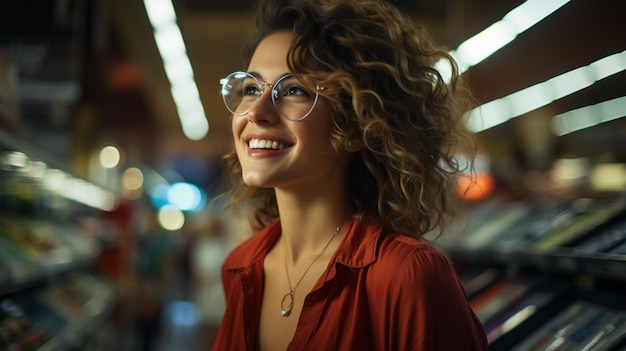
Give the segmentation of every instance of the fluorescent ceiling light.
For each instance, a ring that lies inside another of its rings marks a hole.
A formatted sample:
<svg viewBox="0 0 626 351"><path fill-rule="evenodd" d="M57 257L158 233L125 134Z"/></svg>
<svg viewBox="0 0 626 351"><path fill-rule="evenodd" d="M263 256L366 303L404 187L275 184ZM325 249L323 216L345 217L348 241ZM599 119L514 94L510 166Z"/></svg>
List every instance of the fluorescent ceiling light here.
<svg viewBox="0 0 626 351"><path fill-rule="evenodd" d="M143 2L149 19L154 28L160 28L164 26L172 23L176 23L176 19L177 17L171 0L148 0Z"/></svg>
<svg viewBox="0 0 626 351"><path fill-rule="evenodd" d="M154 38L160 54L163 60L167 62L168 61L177 59L182 56L186 58L186 47L182 35L178 26L174 23L170 24L167 24L163 26L154 28Z"/></svg>
<svg viewBox="0 0 626 351"><path fill-rule="evenodd" d="M545 18L569 2L571 0L528 0L512 10L503 17L501 21L496 22L484 30L460 44L457 48L449 53L454 58L458 65L460 74L487 58L500 49L512 41L519 35ZM450 66L443 61L439 61L436 65L446 82L450 80Z"/></svg>
<svg viewBox="0 0 626 351"><path fill-rule="evenodd" d="M626 96L606 101L593 105L587 106L573 110L554 116L551 122L552 129L555 135L562 136L567 134L626 116Z"/></svg>
<svg viewBox="0 0 626 351"><path fill-rule="evenodd" d="M538 84L531 86L509 95L486 103L466 113L466 127L473 132L479 132L496 126L514 118L546 105L554 101L583 89L602 79L620 72L626 70L626 50L606 57L585 66L575 69Z"/></svg>
<svg viewBox="0 0 626 351"><path fill-rule="evenodd" d="M171 0L143 0L147 15L153 27L155 41L163 62L165 71L169 81L172 95L179 117L183 131L186 137L192 140L199 140L205 137L209 129L209 125L200 99L191 64L188 57L183 37L177 24L176 14ZM192 94L180 94L181 91L189 92Z"/></svg>

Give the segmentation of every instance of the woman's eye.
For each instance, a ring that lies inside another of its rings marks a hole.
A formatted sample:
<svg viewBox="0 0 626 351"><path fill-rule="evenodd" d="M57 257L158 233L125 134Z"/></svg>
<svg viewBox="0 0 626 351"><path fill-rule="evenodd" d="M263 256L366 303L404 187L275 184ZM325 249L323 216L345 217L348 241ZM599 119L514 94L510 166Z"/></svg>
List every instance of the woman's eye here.
<svg viewBox="0 0 626 351"><path fill-rule="evenodd" d="M282 92L281 96L308 96L309 94L305 89L299 86L295 85L289 85L283 89L283 94Z"/></svg>
<svg viewBox="0 0 626 351"><path fill-rule="evenodd" d="M242 89L242 95L258 95L260 90L258 86L256 85L251 84L246 86Z"/></svg>

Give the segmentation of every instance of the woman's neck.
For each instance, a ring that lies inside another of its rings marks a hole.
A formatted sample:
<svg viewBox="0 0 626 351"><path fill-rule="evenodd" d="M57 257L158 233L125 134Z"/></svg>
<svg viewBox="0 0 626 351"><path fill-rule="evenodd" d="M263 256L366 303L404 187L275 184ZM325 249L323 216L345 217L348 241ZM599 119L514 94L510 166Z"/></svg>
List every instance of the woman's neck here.
<svg viewBox="0 0 626 351"><path fill-rule="evenodd" d="M351 211L346 196L335 194L331 196L325 195L312 198L304 198L300 196L293 196L277 191L277 200L280 216L282 234L280 240L284 240L291 257L294 262L298 261L319 253L327 243L338 227L342 228L333 241L337 244L345 231Z"/></svg>

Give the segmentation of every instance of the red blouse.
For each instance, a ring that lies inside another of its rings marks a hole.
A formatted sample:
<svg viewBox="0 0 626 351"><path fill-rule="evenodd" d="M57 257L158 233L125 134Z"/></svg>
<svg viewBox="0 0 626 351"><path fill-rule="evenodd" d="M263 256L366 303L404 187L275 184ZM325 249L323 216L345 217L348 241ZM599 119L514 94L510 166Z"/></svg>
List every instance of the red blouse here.
<svg viewBox="0 0 626 351"><path fill-rule="evenodd" d="M381 227L372 219L353 220L343 239L339 248L313 289L306 297L295 334L288 348L293 351L362 350L382 351L437 350L487 350L487 341L482 325L470 308L463 288L449 259L430 245L402 235L381 235ZM222 278L227 302L227 306L213 350L217 351L232 350L257 350L260 313L264 279L263 268L264 257L280 236L280 224L277 220L232 251L222 267Z"/></svg>

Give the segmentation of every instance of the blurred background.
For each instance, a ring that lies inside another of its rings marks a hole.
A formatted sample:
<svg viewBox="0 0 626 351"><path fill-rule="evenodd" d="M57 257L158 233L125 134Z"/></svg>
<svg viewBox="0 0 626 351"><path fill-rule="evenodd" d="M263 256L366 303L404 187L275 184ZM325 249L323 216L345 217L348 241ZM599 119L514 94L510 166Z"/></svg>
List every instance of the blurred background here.
<svg viewBox="0 0 626 351"><path fill-rule="evenodd" d="M0 322L0 350L18 344L40 349L165 350L209 349L224 306L218 273L222 259L236 243L251 234L243 217L225 212L211 200L224 189L220 158L231 145L230 120L219 95L219 79L233 71L245 69L240 50L254 29L255 0L25 0L4 3L0 12ZM478 143L477 184L465 192L465 178L459 178L459 198L467 210L458 235L465 234L464 240L449 239L440 244L458 263L461 274L467 265L510 278L510 272L531 268L536 275L557 274L579 290L581 281L600 292L610 292L614 281L623 282L625 254L594 251L592 255L582 255L576 246L614 225L613 249L625 241L622 200L626 186L626 58L626 2L610 0L388 0L420 24L457 59L480 106L466 114L467 126ZM523 238L546 238L567 225L577 225L563 239L537 246L529 240L503 240L502 246L489 246L514 228L523 228ZM546 316L514 336L499 342L508 348L545 322ZM472 268L466 277L469 291L479 294L497 283L495 279L474 292L468 284L481 274ZM575 218L594 212L602 214L581 224ZM626 298L618 294L612 307L619 311ZM563 267L549 263L536 265L561 256ZM475 236L489 225L491 236ZM547 219L530 210L541 208ZM483 316L485 325L496 316ZM513 246L524 249L510 254ZM515 297L526 296L516 289Z"/></svg>

